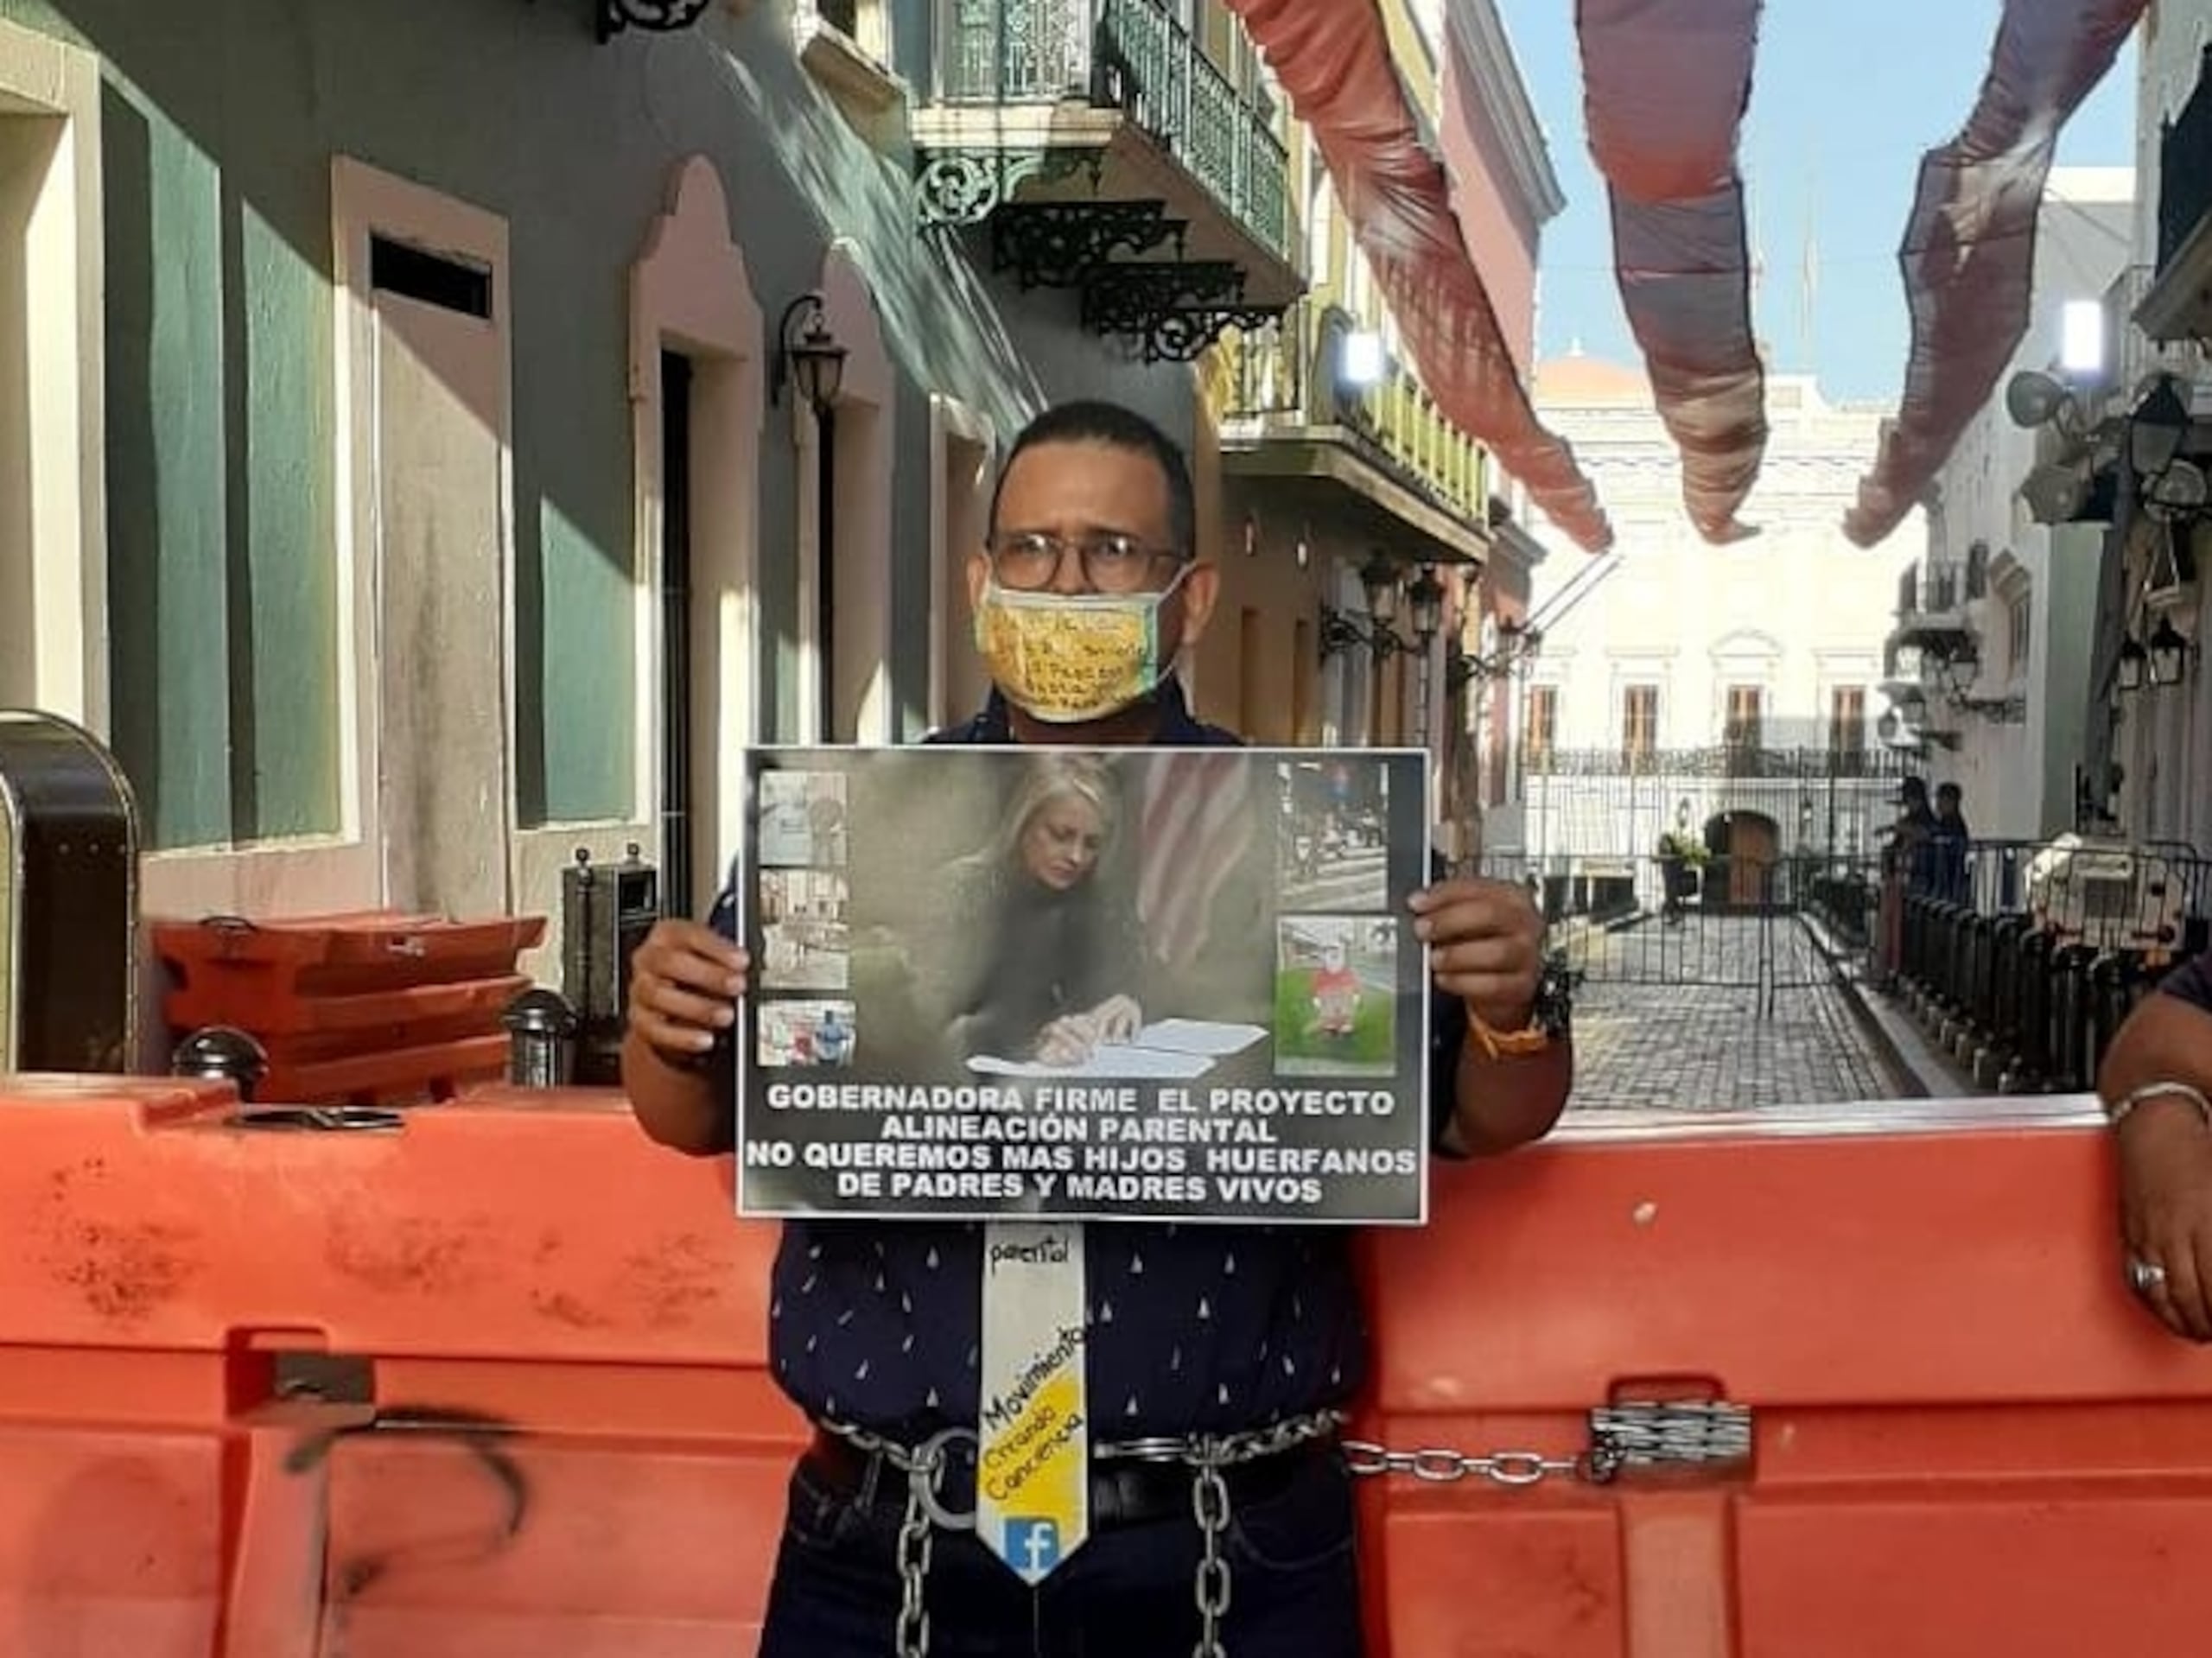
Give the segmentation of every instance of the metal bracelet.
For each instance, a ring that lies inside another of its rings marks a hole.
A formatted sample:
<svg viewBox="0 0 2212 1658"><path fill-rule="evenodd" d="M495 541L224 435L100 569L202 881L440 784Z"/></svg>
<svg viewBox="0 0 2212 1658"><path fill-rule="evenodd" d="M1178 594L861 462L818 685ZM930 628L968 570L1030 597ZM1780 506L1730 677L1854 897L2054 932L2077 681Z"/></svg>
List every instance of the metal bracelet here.
<svg viewBox="0 0 2212 1658"><path fill-rule="evenodd" d="M2171 1097L2185 1101L2195 1108L2207 1129L2212 1131L2212 1098L2196 1086L2176 1080L2163 1080L2142 1083L2107 1107L2108 1123L2115 1129L2139 1106L2157 1098Z"/></svg>

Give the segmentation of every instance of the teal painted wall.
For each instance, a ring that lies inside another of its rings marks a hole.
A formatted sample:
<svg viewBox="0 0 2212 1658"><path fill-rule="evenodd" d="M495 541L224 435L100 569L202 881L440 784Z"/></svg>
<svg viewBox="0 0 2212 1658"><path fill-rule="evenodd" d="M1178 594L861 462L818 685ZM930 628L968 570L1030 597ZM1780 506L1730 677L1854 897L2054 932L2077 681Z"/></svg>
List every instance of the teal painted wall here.
<svg viewBox="0 0 2212 1658"><path fill-rule="evenodd" d="M325 832L339 827L339 721L329 167L343 153L504 216L511 234L518 817L524 825L625 816L634 776L631 415L627 397L628 276L677 162L703 151L721 170L754 291L771 326L791 297L816 283L829 237L849 236L876 290L887 343L903 378L897 410L893 616L926 615L929 391L958 397L1009 436L1045 397L1078 392L1121 397L1188 439L1192 391L1187 370L1128 364L1077 330L1072 295L1020 295L984 276L973 247L914 232L909 162L869 150L793 58L781 8L764 3L677 35L594 42L590 0L0 0L0 17L72 37L104 58L109 284L109 476L118 744L163 847ZM793 730L795 466L779 421L764 423L760 511L764 691L776 736ZM894 683L909 732L918 727L929 639L902 621L893 644Z"/></svg>

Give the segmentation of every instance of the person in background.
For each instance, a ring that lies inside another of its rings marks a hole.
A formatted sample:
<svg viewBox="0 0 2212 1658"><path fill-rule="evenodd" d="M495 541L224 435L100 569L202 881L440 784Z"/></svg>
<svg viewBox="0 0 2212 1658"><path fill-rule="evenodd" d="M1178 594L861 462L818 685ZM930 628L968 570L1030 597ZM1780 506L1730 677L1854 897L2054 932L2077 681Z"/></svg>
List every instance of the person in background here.
<svg viewBox="0 0 2212 1658"><path fill-rule="evenodd" d="M1971 833L1961 811L1961 791L1956 782L1944 782L1936 791L1934 812L1927 825L1930 889L1938 899L1961 904L1969 901L1968 852Z"/></svg>
<svg viewBox="0 0 2212 1658"><path fill-rule="evenodd" d="M2101 1063L2097 1089L2112 1124L2119 1170L2120 1230L2127 1250L2128 1286L2174 1334L2197 1342L2212 1342L2212 953L2200 953L2177 969L2130 1014Z"/></svg>
<svg viewBox="0 0 2212 1658"><path fill-rule="evenodd" d="M1081 1229L1085 1274L1101 1295L1083 1344L1087 1392L1096 1406L1089 1540L1034 1591L966 1530L934 1526L894 1458L854 1443L856 1430L913 1454L936 1434L976 1429L982 1230L973 1225L797 1220L785 1223L770 1294L769 1354L774 1381L819 1426L795 1471L760 1649L763 1658L880 1658L926 1623L943 1651L970 1655L1083 1650L1128 1658L1187 1658L1205 1630L1198 1463L1222 1438L1255 1452L1227 1469L1221 1643L1237 1658L1357 1658L1362 1638L1351 1477L1334 1425L1367 1375L1367 1332L1349 1236L1342 1228L1092 1224ZM967 579L993 692L976 717L932 739L966 745L1226 746L1239 740L1193 717L1173 669L1212 614L1220 575L1196 555L1194 493L1182 451L1147 420L1114 404L1082 403L1047 410L1012 445ZM1543 962L1541 917L1518 886L1472 879L1442 880L1412 896L1411 918L1432 975L1430 1139L1440 1155L1502 1153L1548 1133L1567 1102L1573 1065L1564 990ZM695 1155L728 1152L735 1128L731 1032L752 963L734 942L735 898L726 890L709 925L664 919L635 954L623 1076L639 1122L655 1140ZM973 1458L947 1471L935 1501L958 1514L970 1502ZM1116 1458L1102 1452L1140 1440L1183 1448L1169 1460ZM1104 664L1094 652L1107 620L1122 644ZM932 1546L920 1567L901 1538L916 1528Z"/></svg>
<svg viewBox="0 0 2212 1658"><path fill-rule="evenodd" d="M1900 784L1897 797L1900 811L1895 823L1882 832L1881 867L1879 979L1884 987L1893 986L1902 965L1906 898L1924 891L1927 874L1927 847L1934 820L1924 778L1908 775Z"/></svg>

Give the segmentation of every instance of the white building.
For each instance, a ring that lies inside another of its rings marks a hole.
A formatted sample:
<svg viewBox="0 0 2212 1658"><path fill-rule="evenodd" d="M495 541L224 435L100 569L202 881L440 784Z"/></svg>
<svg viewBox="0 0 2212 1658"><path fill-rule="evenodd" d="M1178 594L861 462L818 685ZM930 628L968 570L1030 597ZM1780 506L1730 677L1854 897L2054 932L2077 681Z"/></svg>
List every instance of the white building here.
<svg viewBox="0 0 2212 1658"><path fill-rule="evenodd" d="M1882 656L1902 574L1922 541L1917 517L1872 552L1853 547L1840 528L1887 411L1876 406L1830 404L1809 377L1774 375L1767 387L1771 436L1764 468L1744 515L1761 533L1732 546L1708 545L1690 525L1681 506L1678 457L1641 372L1575 354L1540 365L1535 395L1541 418L1571 441L1615 522L1617 549L1598 562L1557 554L1538 569L1532 619L1543 635L1521 709L1519 740L1527 780L1526 849L1540 858L1648 855L1686 799L1713 848L1758 858L1803 849L1856 851L1873 823L1888 820L1892 788L1872 738Z"/></svg>
<svg viewBox="0 0 2212 1658"><path fill-rule="evenodd" d="M1895 642L1904 664L1892 701L1906 728L1923 737L1925 770L1931 782L1957 782L1967 824L1979 838L2032 840L2075 826L2077 771L2085 759L2094 617L2106 525L2101 522L2038 523L2020 492L2050 441L2012 417L2000 397L1971 422L1929 492L1927 550L1900 589ZM2004 384L2018 371L2082 376L2117 375L2117 332L2105 327L2107 292L2126 282L2135 213L2132 169L2075 168L2051 173L2038 219L2031 323Z"/></svg>
<svg viewBox="0 0 2212 1658"><path fill-rule="evenodd" d="M2203 509L2149 511L2123 468L2097 616L2088 725L2093 758L2116 762L2121 776L2107 799L2119 831L2138 840L2170 841L2212 850L2212 721L2201 647L2208 621L2208 583L2199 577L2212 543ZM2141 409L2144 373L2161 367L2175 372L2194 417L2179 453L2200 469L2212 465L2212 377L2203 351L2212 334L2212 79L2205 74L2212 35L2212 0L2157 0L2146 15L2140 40L2132 302L2115 316L2123 352L2114 405L2122 416Z"/></svg>

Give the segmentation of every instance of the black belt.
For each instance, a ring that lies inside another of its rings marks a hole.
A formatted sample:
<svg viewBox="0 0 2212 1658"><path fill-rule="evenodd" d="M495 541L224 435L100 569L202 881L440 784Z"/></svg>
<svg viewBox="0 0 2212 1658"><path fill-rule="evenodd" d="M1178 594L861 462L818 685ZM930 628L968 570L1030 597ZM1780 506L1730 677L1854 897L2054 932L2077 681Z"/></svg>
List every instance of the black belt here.
<svg viewBox="0 0 2212 1658"><path fill-rule="evenodd" d="M1194 1468L1185 1462L1092 1456L1090 1465L1090 1524L1094 1531L1194 1515ZM867 1451L840 1436L818 1429L804 1458L809 1469L831 1493L844 1498L866 1494L875 1505L899 1508L907 1500L908 1477L881 1452ZM1335 1439L1317 1438L1268 1456L1229 1464L1221 1471L1232 1509L1276 1496L1338 1451ZM956 1515L974 1510L975 1463L971 1452L947 1455L936 1499L943 1509Z"/></svg>

